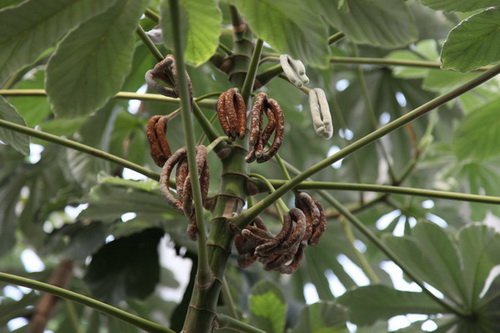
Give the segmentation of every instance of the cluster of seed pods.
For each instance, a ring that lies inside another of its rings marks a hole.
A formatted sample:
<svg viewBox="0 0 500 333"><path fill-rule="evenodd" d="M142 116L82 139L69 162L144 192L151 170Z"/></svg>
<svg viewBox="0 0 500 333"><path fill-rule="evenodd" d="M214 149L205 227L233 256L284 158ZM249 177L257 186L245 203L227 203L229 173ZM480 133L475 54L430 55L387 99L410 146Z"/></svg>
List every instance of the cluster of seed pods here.
<svg viewBox="0 0 500 333"><path fill-rule="evenodd" d="M190 222L188 226L188 235L191 239L195 239L197 234L197 230L193 205L193 195L187 159L187 150L184 146L172 154L167 140L165 134L167 128L168 120L167 116L161 116L157 115L150 118L147 127L147 136L149 143L151 156L157 165L162 168L160 180L160 191L165 198L168 204L182 214L190 218ZM196 161L200 184L203 202L205 203L208 193L210 177L207 161L207 148L202 145L196 146ZM169 180L174 168L176 169L175 177L176 185L176 196L171 190Z"/></svg>
<svg viewBox="0 0 500 333"><path fill-rule="evenodd" d="M265 162L272 158L278 151L283 141L284 133L284 116L283 111L278 103L273 99L268 98L267 93L260 93L256 95L250 116L249 152L245 158L246 162L250 163L256 160L259 164ZM221 126L225 134L233 141L237 138L245 138L247 121L245 104L242 95L232 88L221 94L217 102L216 109ZM267 150L266 147L274 133L274 139ZM264 116L267 116L267 123L264 128Z"/></svg>
<svg viewBox="0 0 500 333"><path fill-rule="evenodd" d="M296 192L295 206L283 215L283 224L279 233L273 235L266 226L261 218L257 217L242 230L232 224L228 225L235 234L235 246L238 252L238 262L241 267L247 267L256 261L261 262L265 270L277 271L283 274L290 274L298 268L303 258L304 247L317 245L327 223L323 207L318 201L305 192ZM187 150L184 146L173 154L166 137L168 117L158 115L150 118L146 132L150 147L151 158L162 170L160 180L160 192L170 206L190 219L187 232L190 239L196 239L198 233L194 212L192 187L187 159ZM262 92L256 95L249 117L249 151L245 158L246 163L256 161L263 164L275 155L283 142L284 132L284 114L279 104ZM216 105L217 114L222 129L230 141L245 138L247 129L247 115L245 102L241 94L232 87L220 95ZM165 96L177 98L179 95L177 87L177 71L174 57L170 55L146 73L146 80L150 88ZM210 177L207 161L207 148L200 144L196 149L196 165L203 203L205 206L208 193ZM290 58L282 57L281 62L288 77L296 72L295 81L306 84L308 80L302 64ZM169 182L175 168L175 176L176 192L172 191ZM316 104L321 104L325 98L317 98ZM190 91L192 95L191 83L188 77ZM315 127L320 127L319 120ZM162 81L165 85L158 83Z"/></svg>
<svg viewBox="0 0 500 333"><path fill-rule="evenodd" d="M247 267L256 261L261 262L265 270L273 271L277 271L283 274L290 274L297 270L303 258L304 247L317 245L326 227L326 216L323 208L319 202L308 194L304 192L299 192L296 196L296 208L292 208L289 212L283 215L283 223L281 231L275 236L269 231L260 217L256 217L251 224L246 227L242 230L231 224L230 227L236 234L234 242L238 253L238 264L243 268Z"/></svg>

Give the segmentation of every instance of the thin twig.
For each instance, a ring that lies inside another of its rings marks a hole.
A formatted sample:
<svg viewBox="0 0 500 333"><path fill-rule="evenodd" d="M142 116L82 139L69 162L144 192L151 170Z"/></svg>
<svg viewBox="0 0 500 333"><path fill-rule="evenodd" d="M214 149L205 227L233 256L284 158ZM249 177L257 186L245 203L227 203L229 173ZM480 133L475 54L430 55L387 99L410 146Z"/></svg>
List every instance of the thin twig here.
<svg viewBox="0 0 500 333"><path fill-rule="evenodd" d="M59 297L73 301L89 307L113 317L119 319L148 332L153 333L175 333L175 332L158 324L127 312L123 310L81 294L58 287L52 285L16 275L0 272L0 281L29 288L40 291L50 293Z"/></svg>

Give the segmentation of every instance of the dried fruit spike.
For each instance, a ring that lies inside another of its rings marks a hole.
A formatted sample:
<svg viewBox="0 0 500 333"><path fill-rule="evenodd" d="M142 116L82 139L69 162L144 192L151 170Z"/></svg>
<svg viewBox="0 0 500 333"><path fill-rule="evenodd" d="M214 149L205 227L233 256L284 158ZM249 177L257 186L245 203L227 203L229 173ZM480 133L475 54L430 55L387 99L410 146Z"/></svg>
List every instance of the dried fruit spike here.
<svg viewBox="0 0 500 333"><path fill-rule="evenodd" d="M273 99L268 99L267 101L268 105L272 111L276 120L275 130L273 143L272 143L270 148L266 151L262 152L261 156L257 158L257 162L261 163L265 162L273 157L280 148L283 141L284 133L284 117L283 112L279 104ZM263 147L265 144L263 142Z"/></svg>
<svg viewBox="0 0 500 333"><path fill-rule="evenodd" d="M168 158L172 155L171 150L168 143L166 139L165 133L167 128L168 118L164 116L157 115L150 118L147 125L146 133L150 148L150 154L155 163L160 167L163 167Z"/></svg>
<svg viewBox="0 0 500 333"><path fill-rule="evenodd" d="M216 105L216 109L221 126L225 134L232 140L236 139L237 137L242 138L246 135L246 108L244 100L241 94L236 91L236 89L232 88L222 93L219 97Z"/></svg>
<svg viewBox="0 0 500 333"><path fill-rule="evenodd" d="M299 60L292 59L289 55L285 54L281 54L279 58L281 66L285 75L290 82L296 86L300 88L301 87L309 82L309 80L305 73L305 68L302 62Z"/></svg>
<svg viewBox="0 0 500 333"><path fill-rule="evenodd" d="M169 97L178 98L179 96L178 89L177 85L178 77L177 69L175 63L175 59L173 55L167 55L164 60L157 63L152 70L148 70L145 75L145 79L147 83L149 88L154 90L163 95ZM186 72L186 77L188 84L188 89L190 93L191 99L193 94L192 89L192 85L191 81L189 77ZM163 81L167 86L162 85L155 80L157 79Z"/></svg>
<svg viewBox="0 0 500 333"><path fill-rule="evenodd" d="M326 139L330 139L333 134L333 129L332 120L327 99L325 94L323 90L319 88L314 88L309 91L309 101L312 119L313 121L313 126L317 134L321 136Z"/></svg>
<svg viewBox="0 0 500 333"><path fill-rule="evenodd" d="M250 126L249 147L249 151L244 160L248 163L252 162L256 159L258 163L262 163L268 160L274 156L282 144L284 133L284 117L282 109L275 100L267 98L267 94L263 93L259 93L256 97L251 113ZM268 117L268 123L265 129L262 131L263 123L262 117L265 113ZM274 136L273 142L268 150L264 150L266 145L272 134L273 132Z"/></svg>

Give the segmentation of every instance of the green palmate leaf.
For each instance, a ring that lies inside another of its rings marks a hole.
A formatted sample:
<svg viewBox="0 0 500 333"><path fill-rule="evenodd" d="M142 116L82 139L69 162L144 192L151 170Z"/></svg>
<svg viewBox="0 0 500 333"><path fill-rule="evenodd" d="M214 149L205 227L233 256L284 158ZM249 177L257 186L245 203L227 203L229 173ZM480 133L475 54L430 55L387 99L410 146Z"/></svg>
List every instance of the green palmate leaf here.
<svg viewBox="0 0 500 333"><path fill-rule="evenodd" d="M185 41L185 61L195 66L201 65L209 59L215 52L218 45L220 33L221 33L222 15L215 0L183 0L179 2L182 17L180 19L183 24L184 37ZM162 17L160 24L164 32L167 32L164 36L165 42L168 46L172 44L171 38L169 32L171 30L170 9L168 1L162 1L161 11Z"/></svg>
<svg viewBox="0 0 500 333"><path fill-rule="evenodd" d="M281 289L271 282L263 279L252 287L249 298L249 305L251 313L251 322L259 328L269 333L278 333L283 332L285 325L286 305L284 295Z"/></svg>
<svg viewBox="0 0 500 333"><path fill-rule="evenodd" d="M20 195L21 190L24 185L24 179L17 177L5 177L0 180L0 256L5 255L14 245L16 241L16 219L15 208Z"/></svg>
<svg viewBox="0 0 500 333"><path fill-rule="evenodd" d="M443 10L449 12L455 11L462 12L467 12L479 9L497 5L500 3L496 0L420 0L422 4L436 10Z"/></svg>
<svg viewBox="0 0 500 333"><path fill-rule="evenodd" d="M500 105L500 97L479 108L467 115L461 122L454 134L453 146L455 154L460 161L468 158L479 161L484 160L493 156L500 155L500 147L497 142L500 142L500 119L499 115Z"/></svg>
<svg viewBox="0 0 500 333"><path fill-rule="evenodd" d="M325 67L327 63L328 50L327 45L327 36L325 27L314 12L310 8L306 2L297 0L261 0L257 1L231 0L238 8L256 35L270 44L272 48L282 53L288 53L293 57L318 67Z"/></svg>
<svg viewBox="0 0 500 333"><path fill-rule="evenodd" d="M0 12L0 56L0 83L4 82L8 76L21 67L34 61L46 49L77 25L109 8L116 1L86 0L39 0L35 1L26 1L19 6L6 8Z"/></svg>
<svg viewBox="0 0 500 333"><path fill-rule="evenodd" d="M456 175L457 179L465 184L467 189L467 193L488 195L492 196L496 196L500 195L500 171L497 166L499 162L489 163L486 160L481 162L472 162L461 165ZM488 211L492 212L495 216L500 216L500 210L497 205L493 206L476 203L470 203L471 210L470 215L470 219L473 221L483 221Z"/></svg>
<svg viewBox="0 0 500 333"><path fill-rule="evenodd" d="M93 256L86 275L84 279L89 286L93 294L104 301L114 304L127 298L137 298L142 299L148 296L154 289L159 280L160 267L157 248L159 240L163 237L163 230L156 228L150 228L139 233L117 239L106 244Z"/></svg>
<svg viewBox="0 0 500 333"><path fill-rule="evenodd" d="M463 262L463 273L466 289L465 301L469 309L476 310L485 303L480 300L480 295L483 291L487 279L490 272L495 266L500 265L500 258L497 253L500 253L500 234L493 229L484 225L472 225L462 229L459 234L459 240L458 242Z"/></svg>
<svg viewBox="0 0 500 333"><path fill-rule="evenodd" d="M301 333L305 332L312 333L345 333L349 332L346 325L346 312L344 308L332 302L319 302L307 306L301 311L298 324L291 333Z"/></svg>
<svg viewBox="0 0 500 333"><path fill-rule="evenodd" d="M135 38L135 32L138 21L150 0L117 0L116 4L103 13L82 24L62 41L57 50L51 58L48 65L46 87L49 99L56 114L61 117L75 117L89 114L104 106L113 95L119 91L131 67Z"/></svg>
<svg viewBox="0 0 500 333"><path fill-rule="evenodd" d="M411 236L401 237L390 236L384 239L385 243L397 254L399 258L409 266L419 277L445 294L445 296L450 298L457 302L464 297L464 282L461 273L460 261L457 248L452 242L448 234L441 228L434 223L426 222L419 222L416 227L411 230Z"/></svg>
<svg viewBox="0 0 500 333"><path fill-rule="evenodd" d="M382 47L395 47L407 45L412 42L417 38L417 29L413 16L404 2L399 0L380 0L376 1L366 0L346 0L348 10L339 9L337 5L337 1L325 0L318 0L313 3L326 21L332 26L342 31L351 39L356 43L367 44Z"/></svg>
<svg viewBox="0 0 500 333"><path fill-rule="evenodd" d="M471 71L481 66L490 64L500 60L500 30L500 6L485 10L468 18L462 22L451 31L443 46L441 57L444 69L454 69L463 72Z"/></svg>
<svg viewBox="0 0 500 333"><path fill-rule="evenodd" d="M29 146L30 140L27 135L4 128L0 128L0 141L6 144L8 144L21 153L25 155L29 155L30 150ZM15 108L2 97L0 95L0 119L5 120L21 125L25 126L26 125L24 120L19 114Z"/></svg>
<svg viewBox="0 0 500 333"><path fill-rule="evenodd" d="M447 71L431 70L425 78L424 80L423 87L424 89L432 91L443 91L450 90L457 87L466 82L480 75L480 73L472 72L474 73L461 73L453 71Z"/></svg>
<svg viewBox="0 0 500 333"><path fill-rule="evenodd" d="M422 293L399 291L387 286L381 285L371 285L369 286L361 287L347 292L338 299L338 302L348 308L348 313L349 321L357 325L372 325L378 320L386 320L394 316L411 313L418 314L434 314L443 312L443 308L427 295Z"/></svg>

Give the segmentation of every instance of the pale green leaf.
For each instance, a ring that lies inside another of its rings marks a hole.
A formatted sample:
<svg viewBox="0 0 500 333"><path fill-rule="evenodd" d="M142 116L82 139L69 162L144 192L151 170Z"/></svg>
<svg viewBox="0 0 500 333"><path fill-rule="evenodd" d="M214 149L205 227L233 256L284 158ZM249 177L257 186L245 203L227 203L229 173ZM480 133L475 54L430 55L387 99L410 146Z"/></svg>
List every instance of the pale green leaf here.
<svg viewBox="0 0 500 333"><path fill-rule="evenodd" d="M261 0L257 1L231 0L236 5L256 35L271 45L271 47L281 53L286 53L297 59L318 67L326 67L328 53L326 28L318 18L317 13L313 12L310 7L306 2L297 0Z"/></svg>
<svg viewBox="0 0 500 333"><path fill-rule="evenodd" d="M456 177L457 179L465 184L467 193L495 196L500 196L500 171L497 166L499 162L489 163L486 161L473 161L468 163L463 163L458 170ZM500 207L497 205L486 205L479 203L470 202L469 205L471 209L470 212L470 220L475 221L480 221L484 220L488 211L500 217Z"/></svg>
<svg viewBox="0 0 500 333"><path fill-rule="evenodd" d="M118 0L115 5L103 13L84 23L66 37L61 43L49 62L47 69L47 78L46 87L49 99L57 116L68 118L87 115L104 106L109 99L119 91L130 69L134 50L135 36L138 21L150 0Z"/></svg>
<svg viewBox="0 0 500 333"><path fill-rule="evenodd" d="M500 258L498 255L500 252L500 234L493 229L485 225L475 224L464 228L460 231L458 244L462 255L463 265L463 274L465 281L465 286L467 287L466 298L466 303L469 309L477 309L481 306L480 295L483 290L487 278L490 272L495 266L500 265Z"/></svg>
<svg viewBox="0 0 500 333"><path fill-rule="evenodd" d="M346 312L344 308L333 302L320 302L309 305L302 309L297 326L293 329L292 333L301 333L305 332L314 333L345 333L349 332L346 325Z"/></svg>
<svg viewBox="0 0 500 333"><path fill-rule="evenodd" d="M436 91L440 92L443 91L450 90L461 85L466 82L480 75L481 74L476 72L470 73L461 73L453 71L449 71L431 70L424 80L423 88L427 90Z"/></svg>
<svg viewBox="0 0 500 333"><path fill-rule="evenodd" d="M0 141L6 144L8 144L21 153L25 155L29 155L30 150L29 146L30 142L30 138L26 135L18 132L0 127ZM0 96L0 119L15 123L16 124L26 126L24 119L21 117L17 111L7 100Z"/></svg>
<svg viewBox="0 0 500 333"><path fill-rule="evenodd" d="M8 176L0 179L0 257L8 253L16 243L16 217L15 208L19 198L21 190L25 183L25 179L22 177L14 177Z"/></svg>
<svg viewBox="0 0 500 333"><path fill-rule="evenodd" d="M443 10L447 12L451 12L455 11L462 12L467 12L475 10L492 6L495 6L499 4L498 0L420 0L422 4L436 10Z"/></svg>
<svg viewBox="0 0 500 333"><path fill-rule="evenodd" d="M452 69L463 72L471 71L481 66L487 65L500 60L500 20L500 7L495 7L483 11L470 17L462 22L451 31L443 46L441 57L444 69Z"/></svg>
<svg viewBox="0 0 500 333"><path fill-rule="evenodd" d="M447 233L440 227L433 223L427 222L420 222L411 231L411 235L402 237L389 236L383 240L396 255L401 260L424 281L436 288L445 294L445 296L457 301L464 298L464 282L461 276L460 260L456 246L452 241Z"/></svg>
<svg viewBox="0 0 500 333"><path fill-rule="evenodd" d="M480 161L495 156L500 155L500 147L497 142L500 142L500 117L499 113L500 107L500 97L479 108L469 114L462 120L454 134L453 145L454 151L458 159L463 160L468 158Z"/></svg>
<svg viewBox="0 0 500 333"><path fill-rule="evenodd" d="M26 1L18 6L6 8L0 11L0 67L0 83L4 82L15 70L36 60L43 51L59 40L75 26L102 12L111 6L116 1L86 0L37 0L35 1Z"/></svg>
<svg viewBox="0 0 500 333"><path fill-rule="evenodd" d="M443 308L426 294L423 293L400 291L384 285L371 285L369 286L361 287L347 292L338 299L338 302L348 308L349 321L357 325L369 325L373 324L378 320L387 320L394 316L411 313L416 314L435 314L443 312Z"/></svg>
<svg viewBox="0 0 500 333"><path fill-rule="evenodd" d="M252 287L249 298L249 305L251 312L251 322L258 327L269 333L279 333L283 332L285 325L286 305L284 295L281 289L271 282L263 279Z"/></svg>
<svg viewBox="0 0 500 333"><path fill-rule="evenodd" d="M199 66L208 60L215 52L218 46L219 38L221 32L222 16L217 4L214 0L183 0L179 2L181 10L181 20L183 24L183 31L185 39L185 61L195 66ZM163 31L171 31L170 8L167 1L163 1L161 9L162 17L160 24ZM167 40L168 34L164 35L166 44L170 45L171 41Z"/></svg>
<svg viewBox="0 0 500 333"><path fill-rule="evenodd" d="M415 40L418 34L414 18L405 3L399 0L346 0L348 10L339 10L335 1L329 0L321 0L313 3L318 8L318 12L329 24L345 33L347 37L357 43L389 48L407 45Z"/></svg>

